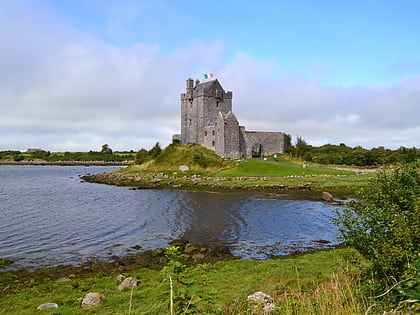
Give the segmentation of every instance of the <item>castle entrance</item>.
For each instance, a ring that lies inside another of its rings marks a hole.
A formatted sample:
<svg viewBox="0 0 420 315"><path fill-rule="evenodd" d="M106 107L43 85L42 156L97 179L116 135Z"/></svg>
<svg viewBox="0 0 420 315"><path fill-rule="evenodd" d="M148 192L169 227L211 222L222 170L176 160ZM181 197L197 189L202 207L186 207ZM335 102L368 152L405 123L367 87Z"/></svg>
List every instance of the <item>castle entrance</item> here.
<svg viewBox="0 0 420 315"><path fill-rule="evenodd" d="M253 144L252 147L252 157L261 157L262 155L263 149L262 144L258 143L257 144Z"/></svg>

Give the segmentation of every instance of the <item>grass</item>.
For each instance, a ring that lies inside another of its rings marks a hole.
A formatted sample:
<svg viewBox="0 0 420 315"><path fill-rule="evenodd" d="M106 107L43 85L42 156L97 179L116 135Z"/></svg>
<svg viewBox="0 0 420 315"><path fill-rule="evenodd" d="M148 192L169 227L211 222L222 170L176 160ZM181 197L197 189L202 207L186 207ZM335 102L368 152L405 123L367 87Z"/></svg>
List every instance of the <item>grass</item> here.
<svg viewBox="0 0 420 315"><path fill-rule="evenodd" d="M295 175L299 176L312 175L349 175L354 173L349 172L339 171L331 169L320 169L304 168L300 165L287 165L274 162L266 161L258 159L246 159L235 167L221 171L216 174L218 176L227 177L250 176L267 176L271 177L280 176L290 176Z"/></svg>
<svg viewBox="0 0 420 315"><path fill-rule="evenodd" d="M180 165L185 165L194 170L203 170L218 171L227 167L227 163L213 151L195 144L180 145L172 144L165 148L157 158L140 165L138 168L139 170L144 169L150 171L177 171Z"/></svg>
<svg viewBox="0 0 420 315"><path fill-rule="evenodd" d="M354 249L336 249L318 251L301 255L264 261L246 260L238 260L223 262L218 262L213 265L200 265L189 267L179 275L179 282L172 275L175 314L182 314L185 310L194 311L198 314L250 314L250 307L245 300L247 296L257 291L262 291L270 295L275 299L277 307L273 314L362 314L366 306L360 304L356 297L357 277L367 263ZM0 301L0 314L34 314L41 303L56 302L61 308L43 310L42 314L127 314L130 309L132 314L169 314L170 296L170 285L167 272L141 268L126 275L141 279L140 285L133 290L117 291L118 281L114 280L116 275L108 275L82 280L75 279L65 282L56 282L32 287L3 297ZM104 304L90 309L80 309L81 299L87 292L99 292L107 295Z"/></svg>

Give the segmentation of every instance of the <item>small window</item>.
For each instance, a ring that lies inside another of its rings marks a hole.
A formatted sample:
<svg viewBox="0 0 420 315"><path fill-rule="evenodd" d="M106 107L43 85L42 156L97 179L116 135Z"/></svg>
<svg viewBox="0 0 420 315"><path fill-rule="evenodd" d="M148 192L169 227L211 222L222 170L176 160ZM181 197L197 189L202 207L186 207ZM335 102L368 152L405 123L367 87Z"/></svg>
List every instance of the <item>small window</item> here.
<svg viewBox="0 0 420 315"><path fill-rule="evenodd" d="M189 126L193 125L192 124L192 120L190 118L189 120Z"/></svg>
<svg viewBox="0 0 420 315"><path fill-rule="evenodd" d="M213 129L212 131L212 135L214 136L215 135L215 131Z"/></svg>
<svg viewBox="0 0 420 315"><path fill-rule="evenodd" d="M215 141L212 141L212 145L214 148L215 144Z"/></svg>
<svg viewBox="0 0 420 315"><path fill-rule="evenodd" d="M205 130L204 135L207 136L207 131L206 132Z"/></svg>
<svg viewBox="0 0 420 315"><path fill-rule="evenodd" d="M219 101L216 102L216 107L219 107Z"/></svg>

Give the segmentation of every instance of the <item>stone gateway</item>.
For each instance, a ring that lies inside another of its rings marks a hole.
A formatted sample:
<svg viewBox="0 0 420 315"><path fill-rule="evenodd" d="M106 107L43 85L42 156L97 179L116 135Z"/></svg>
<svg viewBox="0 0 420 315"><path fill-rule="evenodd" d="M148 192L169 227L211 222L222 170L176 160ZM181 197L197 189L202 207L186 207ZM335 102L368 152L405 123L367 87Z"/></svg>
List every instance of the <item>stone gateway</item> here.
<svg viewBox="0 0 420 315"><path fill-rule="evenodd" d="M284 153L290 144L291 139L290 135L280 132L270 132L246 131L244 126L240 126L238 120L232 111L232 92L224 90L217 79L201 83L190 78L186 82L186 92L181 94L181 134L172 136L174 140L179 140L181 144L194 143L199 144L214 151L222 157L226 158L259 157L276 153Z"/></svg>

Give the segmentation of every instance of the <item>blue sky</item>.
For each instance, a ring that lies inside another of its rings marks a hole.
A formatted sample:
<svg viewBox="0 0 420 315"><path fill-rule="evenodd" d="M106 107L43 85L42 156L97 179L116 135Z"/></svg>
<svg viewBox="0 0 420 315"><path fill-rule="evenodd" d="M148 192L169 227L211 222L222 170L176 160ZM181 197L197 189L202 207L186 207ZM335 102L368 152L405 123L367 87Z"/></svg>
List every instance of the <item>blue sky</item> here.
<svg viewBox="0 0 420 315"><path fill-rule="evenodd" d="M158 141L163 145L169 144L172 134L180 132L180 116L179 94L185 89L185 79L189 77L202 79L202 73L214 73L226 90L234 91L233 109L241 124L252 130L283 131L295 137L299 135L312 144L341 143L366 147L384 146L391 148L420 146L420 42L417 37L420 32L420 2L414 1L182 1L163 0L159 1L41 0L0 0L0 66L3 70L0 79L0 150L39 147L52 151L99 149L104 142L117 150L148 148Z"/></svg>

